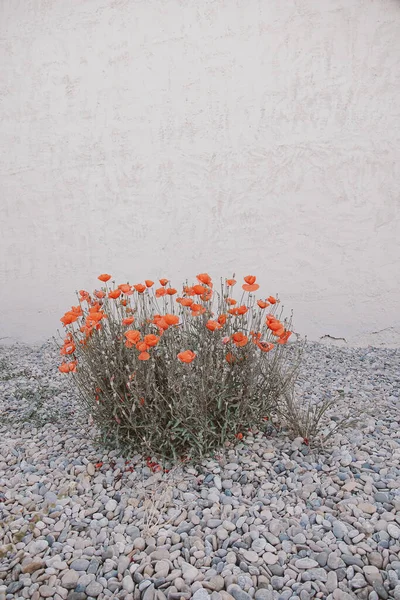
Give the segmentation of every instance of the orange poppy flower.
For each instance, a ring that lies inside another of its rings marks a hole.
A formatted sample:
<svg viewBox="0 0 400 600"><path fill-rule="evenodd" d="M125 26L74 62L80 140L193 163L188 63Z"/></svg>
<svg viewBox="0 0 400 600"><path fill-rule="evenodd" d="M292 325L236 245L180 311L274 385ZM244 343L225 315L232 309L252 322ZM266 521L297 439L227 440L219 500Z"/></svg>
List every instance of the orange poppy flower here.
<svg viewBox="0 0 400 600"><path fill-rule="evenodd" d="M124 335L131 344L136 344L141 338L141 334L139 330L129 330L125 332Z"/></svg>
<svg viewBox="0 0 400 600"><path fill-rule="evenodd" d="M166 290L168 295L173 295L177 293L177 290L174 288L169 288Z"/></svg>
<svg viewBox="0 0 400 600"><path fill-rule="evenodd" d="M107 274L100 274L102 275L98 276L98 279L103 282L107 282L110 278L111 280L111 275Z"/></svg>
<svg viewBox="0 0 400 600"><path fill-rule="evenodd" d="M117 289L109 292L108 297L113 299L117 299L121 294L121 290Z"/></svg>
<svg viewBox="0 0 400 600"><path fill-rule="evenodd" d="M139 284L134 285L135 290L139 293L143 293L146 289L146 286L143 284L139 283Z"/></svg>
<svg viewBox="0 0 400 600"><path fill-rule="evenodd" d="M214 320L209 320L206 324L207 329L211 330L209 331L214 331L220 329L221 329L221 324Z"/></svg>
<svg viewBox="0 0 400 600"><path fill-rule="evenodd" d="M196 354L192 351L191 350L187 350L178 354L177 357L181 362L189 364L190 363L196 358Z"/></svg>
<svg viewBox="0 0 400 600"><path fill-rule="evenodd" d="M74 322L78 319L78 316L75 314L71 312L66 312L60 320L65 326L70 324Z"/></svg>
<svg viewBox="0 0 400 600"><path fill-rule="evenodd" d="M146 286L149 288L153 286L154 282L152 280L146 279L145 282Z"/></svg>
<svg viewBox="0 0 400 600"><path fill-rule="evenodd" d="M95 290L94 293L95 296L100 299L104 298L105 296L106 295L104 291L100 290Z"/></svg>
<svg viewBox="0 0 400 600"><path fill-rule="evenodd" d="M237 332L233 334L232 338L234 342L237 347L241 347L245 346L248 342L248 337L246 336L241 332Z"/></svg>
<svg viewBox="0 0 400 600"><path fill-rule="evenodd" d="M266 299L272 304L275 304L277 302L276 298L272 297L274 296L270 296Z"/></svg>
<svg viewBox="0 0 400 600"><path fill-rule="evenodd" d="M227 362L230 364L233 364L235 361L236 360L234 356L230 351L228 354L227 352L226 358L225 356Z"/></svg>
<svg viewBox="0 0 400 600"><path fill-rule="evenodd" d="M169 325L177 325L179 322L179 317L176 315L170 314L166 314L164 317L165 322Z"/></svg>
<svg viewBox="0 0 400 600"><path fill-rule="evenodd" d="M262 300L258 300L257 302L258 306L262 309L264 309L269 306L269 303Z"/></svg>
<svg viewBox="0 0 400 600"><path fill-rule="evenodd" d="M280 338L278 341L279 344L286 344L289 338L292 334L292 332L290 331L285 331L280 337Z"/></svg>
<svg viewBox="0 0 400 600"><path fill-rule="evenodd" d="M227 279L226 281L229 287L230 286L234 286L236 284L236 280L234 279Z"/></svg>
<svg viewBox="0 0 400 600"><path fill-rule="evenodd" d="M228 313L238 316L239 315L244 315L248 310L248 308L244 305L243 305L239 307L235 307L232 309L228 310Z"/></svg>
<svg viewBox="0 0 400 600"><path fill-rule="evenodd" d="M67 355L72 354L75 352L76 348L74 342L70 342L66 344L61 348L60 353L62 355Z"/></svg>
<svg viewBox="0 0 400 600"><path fill-rule="evenodd" d="M142 361L145 361L150 359L150 354L148 352L144 351L142 352L140 352L139 356L138 354L138 359Z"/></svg>
<svg viewBox="0 0 400 600"><path fill-rule="evenodd" d="M128 300L124 299L122 300L121 300L120 304L125 307L127 306L127 301Z"/></svg>
<svg viewBox="0 0 400 600"><path fill-rule="evenodd" d="M132 324L134 321L135 320L134 317L127 317L122 320L122 324L125 326Z"/></svg>
<svg viewBox="0 0 400 600"><path fill-rule="evenodd" d="M146 346L152 347L156 346L158 343L160 338L157 336L153 334L149 334L144 337L144 342L148 345Z"/></svg>
<svg viewBox="0 0 400 600"><path fill-rule="evenodd" d="M81 307L80 305L78 306L72 306L70 311L78 316L82 316L83 314L83 312Z"/></svg>
<svg viewBox="0 0 400 600"><path fill-rule="evenodd" d="M194 302L192 298L178 298L177 301L177 303L179 299L179 303L183 306L191 306Z"/></svg>
<svg viewBox="0 0 400 600"><path fill-rule="evenodd" d="M243 433L240 432L236 434L235 437L240 440L242 440L244 436L243 437Z"/></svg>
<svg viewBox="0 0 400 600"><path fill-rule="evenodd" d="M237 302L237 300L230 298L226 298L226 303L232 306L233 304L234 306Z"/></svg>
<svg viewBox="0 0 400 600"><path fill-rule="evenodd" d="M166 330L170 327L169 326L165 319L160 315L155 315L153 319L153 323L156 324L158 328L162 330Z"/></svg>
<svg viewBox="0 0 400 600"><path fill-rule="evenodd" d="M257 290L259 289L259 285L257 284L243 284L242 287L243 290L248 292L252 292Z"/></svg>
<svg viewBox="0 0 400 600"><path fill-rule="evenodd" d="M159 282L160 282L161 286L166 286L169 280L164 278L162 279L160 279Z"/></svg>
<svg viewBox="0 0 400 600"><path fill-rule="evenodd" d="M256 280L256 276L250 275L245 277L244 278L245 282L250 285L252 285L254 284Z"/></svg>
<svg viewBox="0 0 400 600"><path fill-rule="evenodd" d="M128 284L120 284L118 287L119 290L121 290L121 292L126 294L132 291L132 286Z"/></svg>
<svg viewBox="0 0 400 600"><path fill-rule="evenodd" d="M156 297L161 297L166 295L166 291L165 288L161 287L163 288L158 288L155 293Z"/></svg>
<svg viewBox="0 0 400 600"><path fill-rule="evenodd" d="M202 301L207 302L211 300L212 298L212 290L206 290L200 297Z"/></svg>
<svg viewBox="0 0 400 600"><path fill-rule="evenodd" d="M272 350L274 348L274 344L263 341L256 341L258 348L264 352L268 352Z"/></svg>
<svg viewBox="0 0 400 600"><path fill-rule="evenodd" d="M282 324L279 320L275 319L268 319L267 321L267 325L270 330L275 331L279 330L282 326Z"/></svg>
<svg viewBox="0 0 400 600"><path fill-rule="evenodd" d="M142 342L138 342L136 345L136 349L140 352L146 352L149 348L149 347L143 340Z"/></svg>
<svg viewBox="0 0 400 600"><path fill-rule="evenodd" d="M67 363L65 362L64 362L58 367L60 372L65 373L76 372L77 361L72 361Z"/></svg>
<svg viewBox="0 0 400 600"><path fill-rule="evenodd" d="M206 288L203 285L197 284L193 286L193 290L196 295L201 295L205 293L206 292Z"/></svg>
<svg viewBox="0 0 400 600"><path fill-rule="evenodd" d="M195 293L193 287L191 287L186 286L183 290L185 294L189 295L190 296L195 295Z"/></svg>
<svg viewBox="0 0 400 600"><path fill-rule="evenodd" d="M191 309L192 313L192 316L200 316L200 315L205 313L206 312L206 308L200 305L196 304L192 304Z"/></svg>
<svg viewBox="0 0 400 600"><path fill-rule="evenodd" d="M217 320L220 325L224 325L226 322L227 318L226 314L220 314Z"/></svg>
<svg viewBox="0 0 400 600"><path fill-rule="evenodd" d="M202 283L206 285L210 285L212 280L211 281L211 277L206 273L202 273L196 276L198 280Z"/></svg>

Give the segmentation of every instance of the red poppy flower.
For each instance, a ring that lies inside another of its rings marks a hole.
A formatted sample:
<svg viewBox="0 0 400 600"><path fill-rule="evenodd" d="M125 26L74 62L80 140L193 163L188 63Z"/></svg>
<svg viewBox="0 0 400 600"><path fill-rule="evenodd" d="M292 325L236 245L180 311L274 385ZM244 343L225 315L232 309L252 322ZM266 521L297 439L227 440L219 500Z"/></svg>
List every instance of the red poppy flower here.
<svg viewBox="0 0 400 600"><path fill-rule="evenodd" d="M118 287L119 290L124 293L127 294L132 291L132 286L128 284L120 284Z"/></svg>
<svg viewBox="0 0 400 600"><path fill-rule="evenodd" d="M146 289L146 286L143 284L139 283L139 284L134 285L135 290L139 293L143 293Z"/></svg>
<svg viewBox="0 0 400 600"><path fill-rule="evenodd" d="M237 332L233 334L232 338L234 342L237 347L241 347L245 346L248 342L248 337L241 332Z"/></svg>
<svg viewBox="0 0 400 600"><path fill-rule="evenodd" d="M211 277L206 273L202 273L196 276L198 280L202 283L206 285L210 285L212 280L211 281Z"/></svg>
<svg viewBox="0 0 400 600"><path fill-rule="evenodd" d="M132 324L134 321L135 320L134 317L127 317L122 320L122 324L125 326Z"/></svg>
<svg viewBox="0 0 400 600"><path fill-rule="evenodd" d="M187 306L185 307L191 306L194 302L192 298L177 298L176 302L180 301L178 302L183 306Z"/></svg>
<svg viewBox="0 0 400 600"><path fill-rule="evenodd" d="M154 282L152 280L146 279L145 282L146 286L149 288L153 286Z"/></svg>
<svg viewBox="0 0 400 600"><path fill-rule="evenodd" d="M112 299L117 299L121 294L121 290L117 289L109 292L108 297Z"/></svg>
<svg viewBox="0 0 400 600"><path fill-rule="evenodd" d="M196 354L192 351L191 350L187 350L178 354L177 357L181 362L189 364L190 363L196 358Z"/></svg>
<svg viewBox="0 0 400 600"><path fill-rule="evenodd" d="M193 286L193 290L196 295L201 295L205 293L206 289L203 285L197 284Z"/></svg>
<svg viewBox="0 0 400 600"><path fill-rule="evenodd" d="M162 279L159 280L159 281L162 286L166 286L169 280L164 278Z"/></svg>
<svg viewBox="0 0 400 600"><path fill-rule="evenodd" d="M77 315L70 311L71 312L66 312L62 318L60 320L65 326L77 321L78 317Z"/></svg>
<svg viewBox="0 0 400 600"><path fill-rule="evenodd" d="M148 345L146 346L152 347L156 346L158 343L160 338L157 336L153 334L149 334L144 337L144 342Z"/></svg>
<svg viewBox="0 0 400 600"><path fill-rule="evenodd" d="M233 364L235 361L236 360L234 356L230 351L228 354L227 352L226 358L225 356L227 362L230 364Z"/></svg>
<svg viewBox="0 0 400 600"><path fill-rule="evenodd" d="M269 306L269 303L262 300L258 300L257 302L258 306L262 309L264 309Z"/></svg>
<svg viewBox="0 0 400 600"><path fill-rule="evenodd" d="M229 287L230 286L234 286L236 284L236 280L234 279L227 279L226 281Z"/></svg>
<svg viewBox="0 0 400 600"><path fill-rule="evenodd" d="M232 306L233 304L234 306L237 302L237 300L230 298L226 298L226 303Z"/></svg>
<svg viewBox="0 0 400 600"><path fill-rule="evenodd" d="M252 285L254 284L256 280L256 276L250 275L245 277L244 278L245 282L250 285Z"/></svg>
<svg viewBox="0 0 400 600"><path fill-rule="evenodd" d="M156 297L160 297L165 296L167 292L166 292L165 288L161 287L163 288L158 288L155 293Z"/></svg>
<svg viewBox="0 0 400 600"><path fill-rule="evenodd" d="M275 298L272 296L268 297L267 299L270 303L271 304L275 304L277 302L276 298Z"/></svg>
<svg viewBox="0 0 400 600"><path fill-rule="evenodd" d="M253 284L243 284L242 287L243 290L248 292L252 292L257 290L259 289L259 285L255 283Z"/></svg>
<svg viewBox="0 0 400 600"><path fill-rule="evenodd" d="M150 354L148 352L144 351L139 354L138 359L142 361L145 361L150 359Z"/></svg>
<svg viewBox="0 0 400 600"><path fill-rule="evenodd" d="M224 325L226 322L227 318L226 314L220 314L217 320L220 325Z"/></svg>
<svg viewBox="0 0 400 600"><path fill-rule="evenodd" d="M259 341L258 340L257 345L263 352L267 352L271 351L274 347L274 344L263 341Z"/></svg>
<svg viewBox="0 0 400 600"><path fill-rule="evenodd" d="M167 291L167 294L172 296L173 295L177 293L177 290L174 288L169 288L165 291Z"/></svg>
<svg viewBox="0 0 400 600"><path fill-rule="evenodd" d="M170 314L166 314L164 317L165 322L169 325L177 325L179 322L179 317L176 315Z"/></svg>
<svg viewBox="0 0 400 600"><path fill-rule="evenodd" d="M100 299L104 298L105 296L106 295L104 291L100 290L95 290L94 293L95 296Z"/></svg>
<svg viewBox="0 0 400 600"><path fill-rule="evenodd" d="M214 331L220 329L221 329L221 324L214 320L209 320L206 324L207 329L211 330L209 331Z"/></svg>
<svg viewBox="0 0 400 600"><path fill-rule="evenodd" d="M103 282L107 282L110 278L111 280L111 275L107 274L100 274L102 275L98 276L98 279Z"/></svg>

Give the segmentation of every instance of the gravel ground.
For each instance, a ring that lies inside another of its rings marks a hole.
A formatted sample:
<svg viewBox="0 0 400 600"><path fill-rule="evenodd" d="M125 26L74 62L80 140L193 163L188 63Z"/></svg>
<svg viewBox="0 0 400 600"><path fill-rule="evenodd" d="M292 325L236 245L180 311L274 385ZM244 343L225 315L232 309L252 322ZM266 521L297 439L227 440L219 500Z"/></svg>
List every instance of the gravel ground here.
<svg viewBox="0 0 400 600"><path fill-rule="evenodd" d="M153 600L178 599L211 600L301 600L400 599L400 369L400 349L340 348L308 343L298 391L304 399L338 396L334 417L342 416L345 406L367 413L358 429L336 434L330 446L317 452L303 443L302 439L291 440L282 432L249 433L243 442L195 467L180 466L167 473L153 473L139 456L124 460L115 452L102 452L88 439L89 426L81 419L64 377L56 371L59 357L50 343L39 348L17 345L0 349L0 600L15 598L70 600L114 598Z"/></svg>

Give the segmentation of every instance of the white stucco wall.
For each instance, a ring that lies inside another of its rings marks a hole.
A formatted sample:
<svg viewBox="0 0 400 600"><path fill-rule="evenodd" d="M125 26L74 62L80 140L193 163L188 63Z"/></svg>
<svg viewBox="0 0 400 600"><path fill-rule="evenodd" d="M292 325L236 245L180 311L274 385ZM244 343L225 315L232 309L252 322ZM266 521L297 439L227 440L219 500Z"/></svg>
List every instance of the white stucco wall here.
<svg viewBox="0 0 400 600"><path fill-rule="evenodd" d="M294 308L296 330L315 340L326 334L357 344L400 344L399 290L400 268L400 2L396 0L0 0L0 184L1 191L0 288L0 336L3 341L40 342L56 332L61 314L75 302L74 289L94 289L97 274L110 271L121 282L168 276L177 284L184 278L205 270L217 276L256 274L266 294L279 292L287 308Z"/></svg>

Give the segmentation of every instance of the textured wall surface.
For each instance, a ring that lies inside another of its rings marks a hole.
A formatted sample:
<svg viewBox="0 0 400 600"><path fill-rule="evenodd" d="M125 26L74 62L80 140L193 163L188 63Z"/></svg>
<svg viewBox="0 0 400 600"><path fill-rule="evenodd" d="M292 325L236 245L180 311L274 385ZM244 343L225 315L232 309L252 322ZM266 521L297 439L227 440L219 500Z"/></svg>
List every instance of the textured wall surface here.
<svg viewBox="0 0 400 600"><path fill-rule="evenodd" d="M203 270L217 276L256 274L266 294L279 292L286 308L294 308L296 330L316 340L327 334L354 344L400 344L399 290L400 268L400 1L392 0L0 0L0 163L1 209L0 268L0 339L40 342L56 332L61 314L75 301L74 289L93 289L99 272L111 272L121 282L168 276L176 283Z"/></svg>

